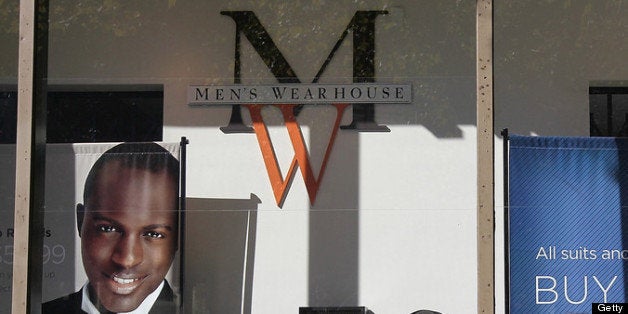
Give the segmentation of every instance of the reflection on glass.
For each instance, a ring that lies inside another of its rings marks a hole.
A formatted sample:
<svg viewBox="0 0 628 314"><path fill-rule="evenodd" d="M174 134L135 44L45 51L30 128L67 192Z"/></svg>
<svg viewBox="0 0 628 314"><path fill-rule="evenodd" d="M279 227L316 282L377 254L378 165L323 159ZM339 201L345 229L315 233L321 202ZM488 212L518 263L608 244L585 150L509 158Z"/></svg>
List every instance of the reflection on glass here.
<svg viewBox="0 0 628 314"><path fill-rule="evenodd" d="M17 80L18 40L19 0L0 1L0 140L0 187L0 313L9 313L11 309L13 253L13 217L15 186L15 145L8 145L4 143L14 143L15 139L16 116L15 111L16 97L15 88Z"/></svg>

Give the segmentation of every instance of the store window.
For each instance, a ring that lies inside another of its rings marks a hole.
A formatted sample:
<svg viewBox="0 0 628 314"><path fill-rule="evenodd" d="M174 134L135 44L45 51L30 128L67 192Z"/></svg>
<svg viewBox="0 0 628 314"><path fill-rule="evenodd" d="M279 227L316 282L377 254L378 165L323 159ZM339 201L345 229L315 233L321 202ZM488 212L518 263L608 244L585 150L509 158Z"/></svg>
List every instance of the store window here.
<svg viewBox="0 0 628 314"><path fill-rule="evenodd" d="M109 142L132 141L162 141L163 113L163 92L159 90L144 91L57 91L49 92L47 114L47 143ZM0 144L16 143L16 121L17 95L15 91L0 93Z"/></svg>
<svg viewBox="0 0 628 314"><path fill-rule="evenodd" d="M15 143L16 137L16 133L17 111L16 113L17 105L17 96L16 92L0 92L0 144Z"/></svg>
<svg viewBox="0 0 628 314"><path fill-rule="evenodd" d="M590 126L590 136L628 137L628 87L589 87Z"/></svg>

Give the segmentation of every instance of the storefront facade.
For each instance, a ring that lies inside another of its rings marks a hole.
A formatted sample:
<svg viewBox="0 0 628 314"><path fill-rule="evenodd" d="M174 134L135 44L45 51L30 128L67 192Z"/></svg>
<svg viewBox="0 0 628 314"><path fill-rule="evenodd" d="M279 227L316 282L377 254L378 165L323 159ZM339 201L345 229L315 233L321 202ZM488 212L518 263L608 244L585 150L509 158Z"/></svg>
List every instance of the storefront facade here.
<svg viewBox="0 0 628 314"><path fill-rule="evenodd" d="M180 292L187 313L296 313L300 307L365 307L373 313L410 313L423 309L446 313L473 313L478 311L478 201L478 94L494 92L495 188L495 312L504 313L501 128L525 135L589 136L594 123L615 136L623 122L628 82L627 2L621 1L546 1L493 3L493 48L494 86L478 86L477 10L475 1L162 1L155 3L113 1L49 2L48 89L57 96L48 105L83 106L77 95L94 99L101 93L127 93L123 102L133 107L157 96L157 113L136 116L128 121L154 120L159 131L146 140L171 143L187 139L185 247L182 271L173 271L173 289ZM75 227L48 221L49 263L43 265L42 302L79 290L85 281ZM18 79L18 0L1 3L0 84L5 94L2 121L7 127ZM0 253L0 312L10 311L13 246L14 177L6 177L1 188ZM72 128L82 120L103 118L108 124L84 127L95 134L114 133L122 139L96 141L126 141L149 126L115 132L125 126L107 113L89 117L69 110L55 128ZM4 174L15 172L15 149L9 138L2 152ZM75 259L54 260L54 245L59 245ZM60 213L72 218L75 208L48 208L46 212ZM47 165L47 180L65 175ZM70 189L69 204L79 198L77 190ZM57 145L47 149L47 158L55 157Z"/></svg>

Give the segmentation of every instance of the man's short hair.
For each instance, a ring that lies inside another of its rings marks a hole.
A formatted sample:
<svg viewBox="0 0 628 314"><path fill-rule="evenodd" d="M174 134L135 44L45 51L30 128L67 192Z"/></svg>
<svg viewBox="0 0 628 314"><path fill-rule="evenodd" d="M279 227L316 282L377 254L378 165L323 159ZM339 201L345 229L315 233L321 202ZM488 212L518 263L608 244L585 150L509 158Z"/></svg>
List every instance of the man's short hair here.
<svg viewBox="0 0 628 314"><path fill-rule="evenodd" d="M132 169L145 170L154 173L165 171L174 182L177 190L175 195L178 195L179 175L179 161L167 150L158 144L151 142L143 142L141 143L122 143L115 146L103 153L92 167L85 182L85 186L83 196L84 202L87 203L89 198L94 195L98 180L105 165L111 162L119 162L120 166L125 168Z"/></svg>

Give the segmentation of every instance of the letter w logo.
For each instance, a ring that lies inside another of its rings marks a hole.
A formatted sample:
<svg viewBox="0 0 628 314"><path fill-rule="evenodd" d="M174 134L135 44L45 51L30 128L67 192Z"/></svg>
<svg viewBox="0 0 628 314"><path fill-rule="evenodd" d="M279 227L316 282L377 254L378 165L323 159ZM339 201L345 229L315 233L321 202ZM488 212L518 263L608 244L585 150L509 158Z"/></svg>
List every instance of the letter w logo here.
<svg viewBox="0 0 628 314"><path fill-rule="evenodd" d="M294 108L298 105L275 105L282 113L292 146L295 153L288 171L285 178L282 176L277 159L266 125L263 120L261 112L263 105L248 105L253 125L268 173L271 184L277 204L281 207L286 197L289 185L295 175L297 165L298 165L304 180L311 204L315 202L316 196L326 168L327 162L332 150L342 117L344 110L350 104L335 104L337 110L335 122L332 131L318 175L316 177L310 163L307 148L299 125L294 114Z"/></svg>
<svg viewBox="0 0 628 314"><path fill-rule="evenodd" d="M334 104L337 110L335 122L318 175L314 175L300 127L296 119L302 105L292 104L290 105L275 105L282 113L295 154L285 178L282 176L271 140L261 114L262 105L247 105L253 122L253 128L256 134L271 183L277 205L281 207L286 196L290 183L295 175L297 165L301 170L311 203L314 203L340 124L344 110L350 104ZM280 83L297 83L301 82L288 62L273 41L253 11L222 11L221 14L231 17L236 23L234 82L239 84L241 80L240 58L241 34L245 36L271 72ZM387 11L357 11L314 78L312 83L317 83L349 32L353 32L353 83L375 82L375 42L374 37L375 21L378 15L387 14ZM374 104L367 104L362 106L354 106L353 110L354 122L346 128L355 128L356 123L374 124ZM230 123L242 121L239 106L234 106Z"/></svg>

